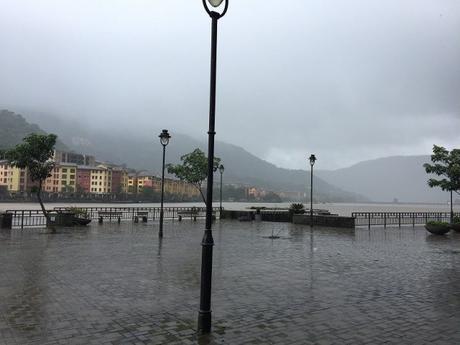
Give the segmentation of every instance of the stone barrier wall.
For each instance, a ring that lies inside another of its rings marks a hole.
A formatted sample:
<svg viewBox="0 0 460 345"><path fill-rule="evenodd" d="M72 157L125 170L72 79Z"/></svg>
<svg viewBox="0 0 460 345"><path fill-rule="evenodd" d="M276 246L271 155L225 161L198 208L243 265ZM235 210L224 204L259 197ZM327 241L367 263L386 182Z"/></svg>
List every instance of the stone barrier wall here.
<svg viewBox="0 0 460 345"><path fill-rule="evenodd" d="M347 217L332 215L313 215L313 225L329 227L344 228L355 228L355 219L352 217ZM311 220L310 215L301 214L303 215L296 214L298 215L293 215L293 224L301 224L310 225Z"/></svg>

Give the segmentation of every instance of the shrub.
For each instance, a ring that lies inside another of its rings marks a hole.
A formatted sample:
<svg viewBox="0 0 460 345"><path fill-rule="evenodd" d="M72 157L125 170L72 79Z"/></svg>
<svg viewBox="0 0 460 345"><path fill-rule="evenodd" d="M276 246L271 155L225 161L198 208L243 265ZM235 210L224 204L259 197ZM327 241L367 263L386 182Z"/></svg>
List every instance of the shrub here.
<svg viewBox="0 0 460 345"><path fill-rule="evenodd" d="M290 206L289 211L295 214L300 214L305 213L305 208L303 204L301 203L292 203Z"/></svg>
<svg viewBox="0 0 460 345"><path fill-rule="evenodd" d="M448 226L451 225L447 222L439 221L429 221L425 224L429 225L438 226Z"/></svg>
<svg viewBox="0 0 460 345"><path fill-rule="evenodd" d="M88 214L87 211L81 208L75 207L70 207L66 209L71 212L75 215L75 216L84 218L88 218Z"/></svg>
<svg viewBox="0 0 460 345"><path fill-rule="evenodd" d="M456 224L460 224L460 217L458 216L457 216L453 218L453 223Z"/></svg>

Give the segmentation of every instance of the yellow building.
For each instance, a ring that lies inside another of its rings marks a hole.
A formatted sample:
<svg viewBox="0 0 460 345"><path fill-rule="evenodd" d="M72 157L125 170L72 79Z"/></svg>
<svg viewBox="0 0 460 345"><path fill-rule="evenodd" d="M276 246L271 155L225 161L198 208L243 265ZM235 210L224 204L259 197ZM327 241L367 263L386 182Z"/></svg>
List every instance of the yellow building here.
<svg viewBox="0 0 460 345"><path fill-rule="evenodd" d="M91 193L96 194L107 194L112 193L112 169L106 167L106 166L101 165L92 169L90 177L91 189L90 188Z"/></svg>
<svg viewBox="0 0 460 345"><path fill-rule="evenodd" d="M123 169L120 169L120 189L121 193L128 193L129 180L127 171ZM118 169L114 170L112 178L113 180L112 184L115 185L116 182L114 181L116 180L114 175L116 170L118 171Z"/></svg>
<svg viewBox="0 0 460 345"><path fill-rule="evenodd" d="M26 170L15 167L8 165L6 161L0 161L0 186L6 186L7 190L11 192L18 192L25 191L27 186L27 177Z"/></svg>
<svg viewBox="0 0 460 345"><path fill-rule="evenodd" d="M76 164L60 164L55 166L51 173L51 176L46 179L43 185L43 191L51 193L71 193L76 191L77 169Z"/></svg>
<svg viewBox="0 0 460 345"><path fill-rule="evenodd" d="M138 176L136 185L137 187L137 193L141 194L145 186L145 188L152 188L153 186L153 182L154 178L151 176Z"/></svg>
<svg viewBox="0 0 460 345"><path fill-rule="evenodd" d="M200 195L200 193L197 189L197 188L190 184L186 182L178 180L170 179L165 179L165 192L171 194L184 196L191 197L195 197ZM161 188L161 179L159 179L159 188Z"/></svg>
<svg viewBox="0 0 460 345"><path fill-rule="evenodd" d="M137 176L134 174L128 174L127 179L127 192L130 193L136 194L137 192Z"/></svg>

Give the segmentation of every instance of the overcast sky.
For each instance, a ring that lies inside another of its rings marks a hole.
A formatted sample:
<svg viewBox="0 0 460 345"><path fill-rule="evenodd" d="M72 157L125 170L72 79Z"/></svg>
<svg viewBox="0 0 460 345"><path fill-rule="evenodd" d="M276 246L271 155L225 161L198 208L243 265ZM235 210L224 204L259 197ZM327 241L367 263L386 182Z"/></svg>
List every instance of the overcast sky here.
<svg viewBox="0 0 460 345"><path fill-rule="evenodd" d="M319 169L342 167L365 159L404 154L429 154L433 143L460 148L460 1L456 0L264 0L231 0L228 13L219 23L217 139L235 144L282 167L303 168L310 153L317 153ZM165 128L205 139L208 122L210 20L198 0L0 0L0 108L34 110L86 121L93 127L144 128Z"/></svg>

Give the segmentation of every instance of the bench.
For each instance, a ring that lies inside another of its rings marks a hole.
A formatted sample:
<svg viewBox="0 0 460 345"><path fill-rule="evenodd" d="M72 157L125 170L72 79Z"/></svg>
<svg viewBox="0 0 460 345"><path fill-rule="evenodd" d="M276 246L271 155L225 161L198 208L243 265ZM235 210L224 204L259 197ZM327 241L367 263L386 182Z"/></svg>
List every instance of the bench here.
<svg viewBox="0 0 460 345"><path fill-rule="evenodd" d="M180 222L182 219L182 217L186 217L194 220L195 222L197 219L198 218L205 218L206 216L206 212L202 210L184 210L182 211L177 211L178 219ZM212 212L213 218L214 220L215 218L215 213L214 211Z"/></svg>
<svg viewBox="0 0 460 345"><path fill-rule="evenodd" d="M101 225L103 223L103 219L105 218L109 218L111 220L112 218L117 219L118 222L120 223L123 213L120 211L98 211L98 221Z"/></svg>
<svg viewBox="0 0 460 345"><path fill-rule="evenodd" d="M122 217L122 212L118 211L98 211L98 215L99 217L108 218L115 218Z"/></svg>
<svg viewBox="0 0 460 345"><path fill-rule="evenodd" d="M146 223L148 219L148 211L136 211L136 215L134 217L134 222L136 223L140 222L139 221L140 216L142 218L142 222Z"/></svg>

